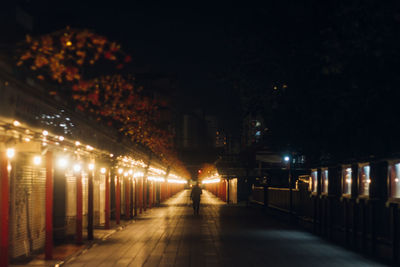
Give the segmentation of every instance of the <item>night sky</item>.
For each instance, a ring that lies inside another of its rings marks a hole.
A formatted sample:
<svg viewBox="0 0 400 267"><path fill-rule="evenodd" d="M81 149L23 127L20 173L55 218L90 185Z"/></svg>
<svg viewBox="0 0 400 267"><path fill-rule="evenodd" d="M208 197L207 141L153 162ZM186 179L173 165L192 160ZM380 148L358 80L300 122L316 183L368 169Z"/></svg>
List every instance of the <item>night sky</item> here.
<svg viewBox="0 0 400 267"><path fill-rule="evenodd" d="M150 4L143 4L120 1L97 2L96 4L73 1L68 1L68 5L63 5L50 1L46 2L32 1L26 5L39 17L39 24L36 28L37 33L47 33L67 26L93 29L94 31L122 44L122 48L132 55L134 68L136 72L155 73L177 75L179 84L178 88L183 102L190 103L190 106L207 106L210 111L215 113L221 103L221 98L226 95L219 82L221 76L229 68L230 50L230 37L232 33L232 25L239 13L243 14L243 10L221 6L204 7L200 6L186 7L178 6L174 7L169 4L155 6Z"/></svg>
<svg viewBox="0 0 400 267"><path fill-rule="evenodd" d="M333 1L320 2L315 0L301 2L289 1L268 1L261 6L224 4L175 6L169 3L157 5L117 1L83 3L73 0L60 4L55 1L23 1L19 4L35 16L34 34L48 33L65 27L88 28L122 44L123 49L132 55L134 73L169 74L178 78L177 102L188 110L202 108L209 114L217 115L238 133L244 113L261 116L274 139L269 139L270 143L278 144L279 149L291 149L320 157L319 152L329 157L334 154L343 157L358 155L369 155L373 150L382 153L394 148L395 141L400 145L399 139L388 135L400 127L397 122L398 77L400 8L398 1L387 1L383 4L376 0L339 2ZM381 129L393 129L388 132ZM352 152L346 155L343 151Z"/></svg>

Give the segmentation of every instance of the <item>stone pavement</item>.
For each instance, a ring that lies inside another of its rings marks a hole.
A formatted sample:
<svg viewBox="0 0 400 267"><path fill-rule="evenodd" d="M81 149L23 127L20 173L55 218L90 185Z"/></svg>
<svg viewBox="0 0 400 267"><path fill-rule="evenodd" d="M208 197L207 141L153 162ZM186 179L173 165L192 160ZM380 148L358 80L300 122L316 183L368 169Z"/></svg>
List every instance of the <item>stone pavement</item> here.
<svg viewBox="0 0 400 267"><path fill-rule="evenodd" d="M194 215L189 200L189 191L184 191L169 200L162 207L152 209L132 224L77 256L66 262L64 266L197 266L384 266L360 255L329 243L311 234L288 226L283 223L268 216L257 208L250 208L226 205L204 190L200 211L200 215Z"/></svg>

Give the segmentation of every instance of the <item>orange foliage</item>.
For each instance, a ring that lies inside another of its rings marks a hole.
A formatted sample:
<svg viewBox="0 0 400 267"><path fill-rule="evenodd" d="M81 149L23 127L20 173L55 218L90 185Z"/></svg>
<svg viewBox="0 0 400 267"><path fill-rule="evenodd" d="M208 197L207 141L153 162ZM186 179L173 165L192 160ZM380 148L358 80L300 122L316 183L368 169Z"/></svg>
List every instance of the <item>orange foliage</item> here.
<svg viewBox="0 0 400 267"><path fill-rule="evenodd" d="M181 175L189 177L188 172L173 150L173 134L158 127L157 123L159 115L158 109L161 104L144 94L141 87L135 86L135 79L131 76L124 77L120 75L105 75L92 79L85 78L83 74L92 64L101 64L105 61L115 64L115 69L121 69L133 59L123 53L117 43L108 41L106 37L101 36L86 30L67 29L35 38L27 36L24 44L24 48L17 63L18 66L26 65L33 71L41 73L35 76L41 80L48 79L67 84L70 91L68 94L76 101L78 110L91 112L96 115L98 121L104 121L109 126L114 126L122 133L130 138L133 142L141 144L148 148ZM50 95L56 95L57 91L51 91Z"/></svg>

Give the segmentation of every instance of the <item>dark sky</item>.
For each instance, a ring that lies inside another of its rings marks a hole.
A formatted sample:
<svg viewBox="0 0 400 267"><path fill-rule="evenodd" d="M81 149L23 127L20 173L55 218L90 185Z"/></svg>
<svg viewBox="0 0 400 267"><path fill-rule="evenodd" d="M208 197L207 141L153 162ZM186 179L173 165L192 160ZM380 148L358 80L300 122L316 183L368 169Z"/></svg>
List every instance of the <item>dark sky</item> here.
<svg viewBox="0 0 400 267"><path fill-rule="evenodd" d="M110 1L93 4L73 0L62 5L57 1L24 1L23 6L30 10L36 17L36 30L45 33L68 26L91 29L121 43L124 50L129 52L132 56L135 69L139 72L146 72L177 75L178 79L180 94L185 103L189 103L193 106L206 106L212 112L219 112L218 107L222 104L221 100L226 94L217 78L229 68L231 26L239 12L238 9L215 5L206 7L198 6L184 7L180 6L174 7L169 4L160 5L142 4L125 1ZM242 9L239 14L244 14Z"/></svg>

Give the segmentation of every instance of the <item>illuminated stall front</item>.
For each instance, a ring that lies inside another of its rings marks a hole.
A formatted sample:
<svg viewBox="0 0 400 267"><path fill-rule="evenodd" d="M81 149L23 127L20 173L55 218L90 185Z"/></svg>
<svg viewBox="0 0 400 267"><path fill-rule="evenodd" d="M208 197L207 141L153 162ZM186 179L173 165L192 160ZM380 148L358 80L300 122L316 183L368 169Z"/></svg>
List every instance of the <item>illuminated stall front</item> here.
<svg viewBox="0 0 400 267"><path fill-rule="evenodd" d="M371 180L370 172L370 168L369 164L359 164L358 173L358 187L359 185L358 191L358 195L362 197L367 197L369 196Z"/></svg>
<svg viewBox="0 0 400 267"><path fill-rule="evenodd" d="M324 194L328 194L329 179L329 175L328 168L322 168L321 171L321 184L322 182L321 193Z"/></svg>
<svg viewBox="0 0 400 267"><path fill-rule="evenodd" d="M347 196L351 196L352 175L352 168L349 166L344 166L342 169L342 195Z"/></svg>

